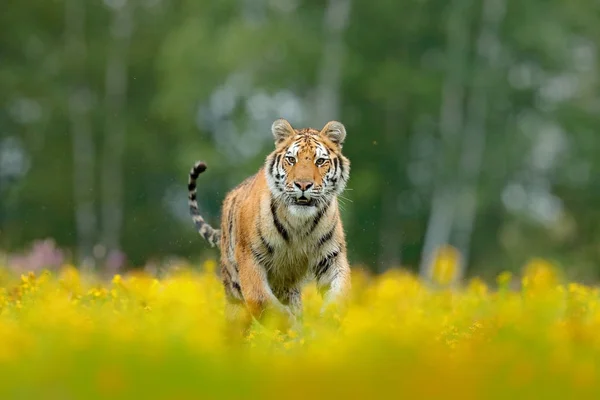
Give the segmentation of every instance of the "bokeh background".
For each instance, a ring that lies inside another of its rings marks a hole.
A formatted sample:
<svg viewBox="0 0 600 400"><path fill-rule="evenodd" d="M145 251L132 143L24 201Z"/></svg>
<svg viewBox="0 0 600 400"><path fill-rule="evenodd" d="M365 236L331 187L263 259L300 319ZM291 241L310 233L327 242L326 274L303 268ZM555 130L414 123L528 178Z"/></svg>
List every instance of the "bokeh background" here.
<svg viewBox="0 0 600 400"><path fill-rule="evenodd" d="M456 249L458 276L494 277L501 270L518 271L532 256L553 260L571 280L596 281L599 275L600 237L600 79L600 7L591 0L378 0L103 0L3 0L0 15L0 249L12 264L28 268L71 261L78 266L110 270L152 266L180 257L197 262L218 256L195 233L186 205L187 172L198 158L207 161L210 170L200 178L200 207L209 222L218 224L220 204L227 190L258 169L273 145L269 128L274 118L285 117L295 126L321 128L328 120L339 119L349 130L345 153L354 164L348 191L344 194L343 209L352 263L379 273L398 266L425 273L439 248Z"/></svg>

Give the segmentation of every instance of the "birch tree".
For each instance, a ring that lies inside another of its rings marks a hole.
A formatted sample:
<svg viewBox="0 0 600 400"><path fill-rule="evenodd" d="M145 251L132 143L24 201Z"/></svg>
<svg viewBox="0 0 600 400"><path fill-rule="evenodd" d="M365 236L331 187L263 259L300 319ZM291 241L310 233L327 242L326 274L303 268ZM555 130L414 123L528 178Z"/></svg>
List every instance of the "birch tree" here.
<svg viewBox="0 0 600 400"><path fill-rule="evenodd" d="M66 61L70 70L71 80L68 91L67 106L70 133L72 141L73 167L73 189L77 242L77 252L81 266L93 266L93 247L97 237L97 218L95 210L95 147L92 126L90 118L91 96L90 88L86 78L86 69L87 51L85 29L86 31L86 3L78 0L65 0L65 47Z"/></svg>
<svg viewBox="0 0 600 400"><path fill-rule="evenodd" d="M483 0L480 30L476 42L475 74L467 106L467 113L459 169L459 189L456 199L456 212L454 220L454 243L461 255L459 268L455 277L456 281L463 278L469 259L471 238L477 210L477 184L481 171L487 136L486 123L492 88L497 89L498 63L501 56L502 44L499 35L499 29L505 15L506 0Z"/></svg>
<svg viewBox="0 0 600 400"><path fill-rule="evenodd" d="M325 10L323 23L324 27L324 40L322 56L319 68L319 73L317 91L314 112L314 120L317 125L323 125L330 120L340 118L340 92L344 63L345 47L344 34L349 23L351 7L351 0L328 0Z"/></svg>
<svg viewBox="0 0 600 400"><path fill-rule="evenodd" d="M133 15L134 7L133 0L116 0L109 4L111 11L111 18L108 53L106 64L105 81L105 120L104 141L102 149L101 181L102 185L102 206L101 210L102 220L102 241L106 254L121 250L121 240L124 208L123 199L123 156L125 151L127 130L126 117L128 74L128 58L133 29Z"/></svg>
<svg viewBox="0 0 600 400"><path fill-rule="evenodd" d="M434 253L443 245L448 243L451 233L454 210L454 199L456 192L456 187L453 181L452 171L455 170L454 163L463 123L465 88L464 81L467 70L467 61L469 50L469 33L470 9L473 4L473 0L455 0L450 3L450 7L447 26L447 39L446 56L447 68L445 80L442 91L442 102L439 121L440 145L435 159L431 162L436 168L436 180L433 191L430 215L428 220L422 253L420 268L420 274L427 279L431 278Z"/></svg>

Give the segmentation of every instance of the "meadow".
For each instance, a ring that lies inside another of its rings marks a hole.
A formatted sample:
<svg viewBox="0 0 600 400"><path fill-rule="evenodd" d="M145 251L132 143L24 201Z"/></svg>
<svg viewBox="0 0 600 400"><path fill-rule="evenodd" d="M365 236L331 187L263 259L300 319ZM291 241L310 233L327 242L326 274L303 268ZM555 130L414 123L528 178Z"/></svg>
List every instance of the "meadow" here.
<svg viewBox="0 0 600 400"><path fill-rule="evenodd" d="M208 260L199 266L182 265L156 277L144 271L103 278L68 265L51 272L47 270L20 274L4 265L0 278L0 399L84 399L325 398L454 398L467 399L544 398L597 398L600 394L599 372L600 326L599 289L562 281L557 270L545 260L531 260L519 278L504 272L489 286L476 278L452 288L444 286L448 274L438 270L436 286L426 285L410 273L394 269L380 276L370 276L359 268L354 269L351 303L346 313L319 317L320 296L312 285L304 291L304 315L302 332L277 332L255 325L245 344L229 345L221 334L223 321L223 294L216 271L216 262Z"/></svg>

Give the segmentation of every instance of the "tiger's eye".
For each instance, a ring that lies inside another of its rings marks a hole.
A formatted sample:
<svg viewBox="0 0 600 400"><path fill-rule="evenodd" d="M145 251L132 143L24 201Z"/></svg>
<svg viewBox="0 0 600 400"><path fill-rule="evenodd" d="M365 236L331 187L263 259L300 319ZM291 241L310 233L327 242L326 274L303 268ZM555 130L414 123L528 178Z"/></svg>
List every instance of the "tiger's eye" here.
<svg viewBox="0 0 600 400"><path fill-rule="evenodd" d="M320 158L316 160L316 164L317 166L321 166L325 163L326 159L322 158Z"/></svg>
<svg viewBox="0 0 600 400"><path fill-rule="evenodd" d="M296 160L295 157L289 156L287 158L286 156L286 160L292 165L295 164Z"/></svg>

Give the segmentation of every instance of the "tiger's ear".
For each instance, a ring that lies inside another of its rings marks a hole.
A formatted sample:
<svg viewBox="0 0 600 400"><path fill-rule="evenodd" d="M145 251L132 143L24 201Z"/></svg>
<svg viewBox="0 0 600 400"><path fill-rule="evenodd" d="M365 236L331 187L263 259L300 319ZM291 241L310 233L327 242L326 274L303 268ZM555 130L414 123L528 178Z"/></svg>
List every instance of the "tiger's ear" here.
<svg viewBox="0 0 600 400"><path fill-rule="evenodd" d="M321 135L326 137L334 143L340 147L342 147L346 137L346 130L343 124L337 121L329 121L325 126L320 133Z"/></svg>
<svg viewBox="0 0 600 400"><path fill-rule="evenodd" d="M271 130L275 140L275 143L278 144L282 142L289 137L295 134L294 130L288 121L282 118L281 118L274 121L272 125Z"/></svg>

